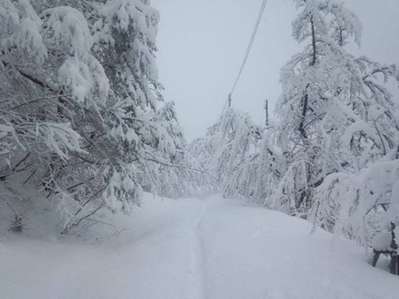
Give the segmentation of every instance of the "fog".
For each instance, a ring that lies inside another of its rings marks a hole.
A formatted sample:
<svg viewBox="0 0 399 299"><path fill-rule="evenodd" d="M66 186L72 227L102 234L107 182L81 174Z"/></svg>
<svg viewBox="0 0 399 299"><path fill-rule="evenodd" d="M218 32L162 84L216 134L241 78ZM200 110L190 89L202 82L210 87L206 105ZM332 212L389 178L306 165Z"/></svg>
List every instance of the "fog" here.
<svg viewBox="0 0 399 299"><path fill-rule="evenodd" d="M161 22L158 40L159 51L158 56L160 79L165 87L164 94L167 100L174 100L181 124L188 140L201 136L217 118L223 107L238 71L262 0L152 0L154 6L158 8L161 14ZM270 100L272 108L281 91L279 80L280 69L294 53L303 48L291 38L291 23L295 15L295 8L292 0L269 0L247 67L233 97L233 106L248 113L259 123L264 121L264 102L266 98ZM361 49L353 49L360 55L366 55L381 62L390 63L398 63L399 43L399 0L346 0L348 4L363 22L363 37Z"/></svg>

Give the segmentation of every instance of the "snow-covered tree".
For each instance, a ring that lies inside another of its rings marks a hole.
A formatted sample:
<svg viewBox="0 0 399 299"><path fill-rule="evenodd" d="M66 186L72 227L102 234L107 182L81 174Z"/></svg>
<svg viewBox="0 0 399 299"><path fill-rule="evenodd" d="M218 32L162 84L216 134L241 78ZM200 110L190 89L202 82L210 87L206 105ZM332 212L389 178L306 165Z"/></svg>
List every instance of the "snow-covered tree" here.
<svg viewBox="0 0 399 299"><path fill-rule="evenodd" d="M220 187L213 172L211 167L210 162L213 158L213 154L211 145L206 137L198 138L194 140L187 146L185 155L187 164L193 171L189 172L188 180L192 186L193 194L197 194L201 195L205 194L210 193L220 192Z"/></svg>
<svg viewBox="0 0 399 299"><path fill-rule="evenodd" d="M2 177L6 178L22 170L26 176L25 182L43 186L49 197L63 207L62 212L65 216L65 232L103 207L128 211L133 203L137 203L143 188L153 191L160 188L160 180L149 179L156 169L173 163L183 149L184 142L172 105L164 102L161 93L162 87L158 82L155 59L157 26L159 22L159 14L148 1L136 0L81 1L73 0L38 0L31 4L28 0L9 1L0 2L0 110L1 115L0 132Z"/></svg>
<svg viewBox="0 0 399 299"><path fill-rule="evenodd" d="M207 190L216 190L230 197L241 196L245 196L250 193L249 189L244 181L243 174L248 163L256 158L258 154L257 150L261 142L262 136L262 132L261 128L254 124L249 116L239 112L229 106L225 107L216 123L208 129L207 135L203 138L195 140L189 147L189 156L195 158L195 168L201 170L196 173L198 185Z"/></svg>
<svg viewBox="0 0 399 299"><path fill-rule="evenodd" d="M328 14L326 1L315 0L303 1L295 1L300 12L293 24L293 36L297 41L306 43L304 51L294 56L282 70L281 80L283 88L283 93L278 104L278 112L282 120L279 129L280 134L279 143L287 159L289 166L283 177L279 187L273 196L272 202L275 207L291 213L306 212L312 205L312 191L323 180L330 165L326 165L330 159L323 150L325 146L327 133L324 131L323 122L326 114L339 86L341 75L338 65L340 57L340 47L330 40L326 14Z"/></svg>
<svg viewBox="0 0 399 299"><path fill-rule="evenodd" d="M266 199L269 199L274 189L279 182L281 177L281 173L285 166L284 163L284 159L279 148L275 146L274 136L274 132L271 127L263 132L262 139L254 144L255 151L248 157L241 164L237 166L233 173L230 175L225 187L225 195L234 197L239 196L261 205L268 205Z"/></svg>
<svg viewBox="0 0 399 299"><path fill-rule="evenodd" d="M283 92L278 105L278 112L281 118L279 143L288 160L288 167L278 188L270 199L273 206L291 213L307 213L313 207L315 190L323 183L326 176L341 171L354 171L366 166L368 162L377 160L395 147L397 126L393 113L389 112L395 110L392 99L385 87L378 82L378 73L382 74L386 80L397 75L394 67L383 66L364 58L356 58L347 51L345 46L352 41L360 43L361 26L356 16L344 7L343 3L336 1L312 0L307 1L299 0L295 1L300 12L293 24L293 35L298 42L305 43L304 51L294 56L283 69L281 80L283 87Z"/></svg>

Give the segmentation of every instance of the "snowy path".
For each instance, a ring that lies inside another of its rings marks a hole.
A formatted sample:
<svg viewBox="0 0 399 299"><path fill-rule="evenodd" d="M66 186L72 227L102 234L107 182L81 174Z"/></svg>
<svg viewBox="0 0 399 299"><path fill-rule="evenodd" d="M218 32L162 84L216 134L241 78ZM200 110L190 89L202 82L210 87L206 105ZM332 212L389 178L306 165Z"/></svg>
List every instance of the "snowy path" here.
<svg viewBox="0 0 399 299"><path fill-rule="evenodd" d="M311 235L309 223L264 209L247 207L215 197L204 200L184 200L176 201L147 198L142 209L137 210L132 217L118 217L118 226L126 228L121 234L99 245L87 245L22 239L4 238L0 243L0 299L128 299L317 299L322 298L397 299L399 292L399 279L382 270L372 268L365 262L362 251L350 242L331 238L329 234L321 232Z"/></svg>

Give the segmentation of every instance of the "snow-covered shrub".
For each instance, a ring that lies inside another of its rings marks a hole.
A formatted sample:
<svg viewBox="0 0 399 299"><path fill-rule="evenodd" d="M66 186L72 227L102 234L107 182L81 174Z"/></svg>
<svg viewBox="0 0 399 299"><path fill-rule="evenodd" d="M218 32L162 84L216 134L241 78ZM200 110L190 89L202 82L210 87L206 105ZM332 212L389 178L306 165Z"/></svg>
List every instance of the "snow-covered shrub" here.
<svg viewBox="0 0 399 299"><path fill-rule="evenodd" d="M21 216L17 215L15 215L13 220L11 224L9 229L10 231L15 233L19 233L23 232L24 225L23 224L23 220Z"/></svg>
<svg viewBox="0 0 399 299"><path fill-rule="evenodd" d="M314 207L314 216L317 224L329 230L344 234L350 238L358 240L361 244L370 246L376 234L387 230L391 222L396 222L399 218L399 160L391 160L387 160L374 163L369 167L363 169L356 173L350 174L338 173L328 176L324 182L318 189L316 193L316 203Z"/></svg>

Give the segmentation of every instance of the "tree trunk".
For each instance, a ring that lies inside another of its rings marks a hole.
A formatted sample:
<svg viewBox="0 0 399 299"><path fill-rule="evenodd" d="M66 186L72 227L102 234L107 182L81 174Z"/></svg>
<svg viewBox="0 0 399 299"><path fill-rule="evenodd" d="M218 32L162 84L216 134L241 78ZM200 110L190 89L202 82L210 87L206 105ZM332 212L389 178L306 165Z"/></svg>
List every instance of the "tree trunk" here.
<svg viewBox="0 0 399 299"><path fill-rule="evenodd" d="M317 60L317 52L316 39L315 24L314 26L313 14L310 19L311 28L312 38L312 60L310 64L312 66L314 66L316 64Z"/></svg>

